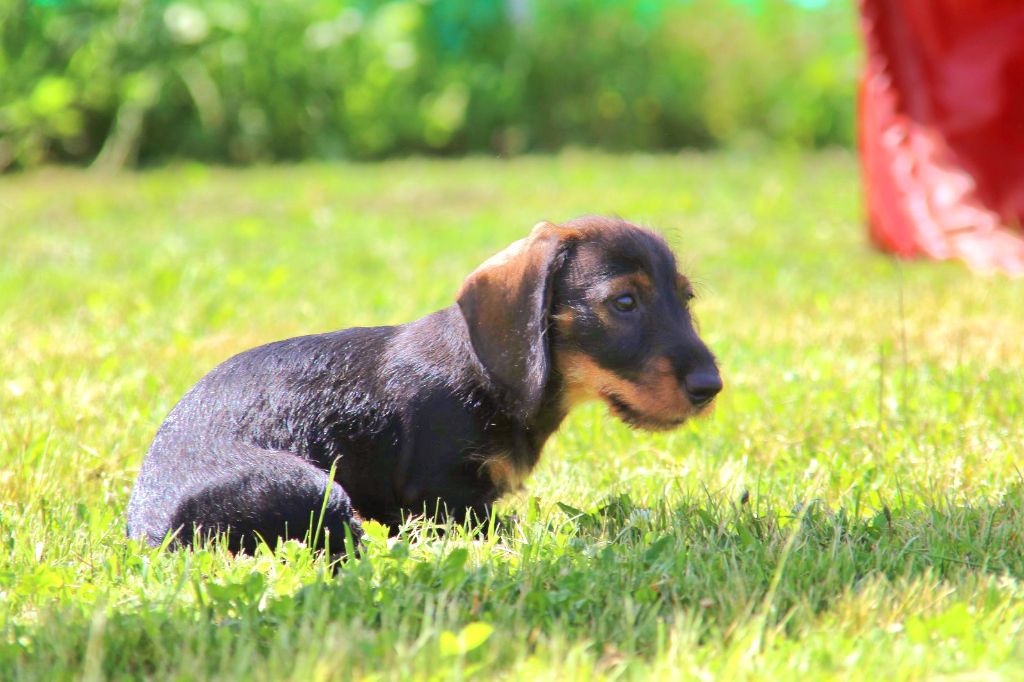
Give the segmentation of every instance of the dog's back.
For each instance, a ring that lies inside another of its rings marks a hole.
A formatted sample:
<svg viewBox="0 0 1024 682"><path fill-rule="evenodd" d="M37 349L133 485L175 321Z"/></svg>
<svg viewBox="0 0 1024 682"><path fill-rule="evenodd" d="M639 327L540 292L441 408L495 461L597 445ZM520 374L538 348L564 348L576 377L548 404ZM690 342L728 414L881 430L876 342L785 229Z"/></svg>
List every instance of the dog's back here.
<svg viewBox="0 0 1024 682"><path fill-rule="evenodd" d="M239 496L270 496L280 509L264 530L269 532L287 523L293 529L285 537L309 527L309 491L315 496L318 511L328 486L323 474L337 460L349 465L344 449L355 441L377 442L382 433L393 427L393 409L377 382L381 348L396 333L393 327L351 329L333 333L288 339L251 349L230 358L206 375L178 402L160 428L148 452L128 506L128 534L157 545L173 529L188 535L185 520L198 521L210 531L226 531L232 523L238 535L246 516L255 517L256 511L231 519L240 504ZM335 503L344 517L347 497L337 493ZM287 501L302 498L298 506Z"/></svg>

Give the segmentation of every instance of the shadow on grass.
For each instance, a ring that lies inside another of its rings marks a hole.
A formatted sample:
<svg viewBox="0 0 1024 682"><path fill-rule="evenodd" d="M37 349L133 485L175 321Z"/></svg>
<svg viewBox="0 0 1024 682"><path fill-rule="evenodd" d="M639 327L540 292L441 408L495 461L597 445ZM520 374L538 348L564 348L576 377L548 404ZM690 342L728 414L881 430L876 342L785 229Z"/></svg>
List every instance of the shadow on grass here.
<svg viewBox="0 0 1024 682"><path fill-rule="evenodd" d="M410 674L485 665L491 673L555 642L588 642L592 650L650 657L664 645L667 629L685 626L697 642L722 646L755 617L796 636L869 583L899 601L902 587L922 580L971 601L986 577L1024 577L1024 491L1018 488L994 502L874 511L831 509L815 501L802 510L781 510L713 499L644 508L623 495L589 511L561 504L546 509L531 499L523 519L511 519L482 539L471 529L450 526L441 534L423 524L407 526L395 540L370 536L363 558L348 560L333 577L328 564L297 543L286 543L277 554L235 559L210 549L139 558L130 544L118 549L125 564L122 583L99 586L105 596L57 601L32 616L9 622L0 649L0 676L4 679L74 676L93 670L98 676L277 677L312 674L333 660L349 675L395 669ZM476 620L493 625L492 645L472 650L452 649L453 633Z"/></svg>

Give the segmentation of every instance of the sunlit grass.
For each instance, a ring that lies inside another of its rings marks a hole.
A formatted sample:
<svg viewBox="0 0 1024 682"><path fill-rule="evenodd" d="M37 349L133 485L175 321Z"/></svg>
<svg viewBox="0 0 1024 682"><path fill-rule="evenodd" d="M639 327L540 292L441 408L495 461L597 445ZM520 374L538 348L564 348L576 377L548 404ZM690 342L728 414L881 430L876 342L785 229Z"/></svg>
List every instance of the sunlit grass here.
<svg viewBox="0 0 1024 682"><path fill-rule="evenodd" d="M1024 282L975 278L955 264L895 263L865 245L855 161L850 155L625 157L571 154L553 158L277 167L241 171L185 166L111 178L64 170L3 178L0 189L0 679L141 677L279 679L480 677L591 679L596 676L671 678L920 678L971 671L1009 679L1024 675L1024 488L1017 462L1024 438ZM414 524L395 542L371 535L363 557L336 573L296 543L276 556L232 557L217 549L171 554L142 549L123 540L124 507L141 458L162 417L189 386L223 358L264 341L347 326L403 322L450 303L465 273L536 223L591 213L614 213L663 230L697 286L702 334L720 358L727 386L713 417L670 434L642 435L613 422L599 405L578 409L550 444L526 491L501 502L505 525L480 539L457 528L439 536Z"/></svg>

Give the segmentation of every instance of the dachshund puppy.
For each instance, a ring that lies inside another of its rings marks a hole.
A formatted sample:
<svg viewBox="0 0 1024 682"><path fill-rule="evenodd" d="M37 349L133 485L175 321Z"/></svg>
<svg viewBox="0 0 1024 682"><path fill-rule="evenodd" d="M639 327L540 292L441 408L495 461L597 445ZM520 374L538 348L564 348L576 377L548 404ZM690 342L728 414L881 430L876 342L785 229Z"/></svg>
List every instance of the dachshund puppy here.
<svg viewBox="0 0 1024 682"><path fill-rule="evenodd" d="M223 534L233 551L252 551L261 540L272 546L281 538L306 539L323 548L326 535L340 549L347 529L358 541L361 519L375 519L395 529L408 514L447 514L459 521L486 518L496 498L518 488L536 464L544 444L576 403L602 399L616 416L635 428L667 430L706 410L723 386L714 357L695 332L688 305L694 294L663 239L617 218L586 217L558 225L545 222L467 276L454 304L411 323L390 327L357 328L284 340L248 350L222 363L198 382L171 411L148 451L128 505L128 535L158 546L173 532L172 546L189 545L201 535Z"/></svg>

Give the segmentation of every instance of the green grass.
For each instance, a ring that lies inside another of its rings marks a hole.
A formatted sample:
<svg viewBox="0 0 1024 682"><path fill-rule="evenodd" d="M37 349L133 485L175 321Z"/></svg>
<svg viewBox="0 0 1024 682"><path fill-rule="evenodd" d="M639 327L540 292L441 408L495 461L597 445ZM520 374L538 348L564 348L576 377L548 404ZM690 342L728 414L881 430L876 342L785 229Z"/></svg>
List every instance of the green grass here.
<svg viewBox="0 0 1024 682"><path fill-rule="evenodd" d="M1024 677L1024 487L1017 463L1024 441L1024 282L975 278L957 264L897 263L868 249L861 222L857 168L851 155L624 157L571 154L518 160L404 161L375 165L314 165L236 170L183 166L114 178L54 169L2 179L0 192L0 679L206 678L227 679L469 678L546 679L917 679L976 672L972 680ZM332 576L322 560L294 542L274 556L231 557L216 549L164 554L124 541L123 516L132 481L154 430L179 396L218 361L249 346L288 336L350 326L402 322L450 303L464 273L542 219L558 220L589 212L614 213L663 229L698 288L702 333L721 361L727 388L713 417L666 435L630 432L595 404L576 411L549 445L525 492L502 501L500 511L516 520L480 540L458 528L441 535L414 524L394 543L371 533L364 556Z"/></svg>

